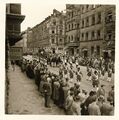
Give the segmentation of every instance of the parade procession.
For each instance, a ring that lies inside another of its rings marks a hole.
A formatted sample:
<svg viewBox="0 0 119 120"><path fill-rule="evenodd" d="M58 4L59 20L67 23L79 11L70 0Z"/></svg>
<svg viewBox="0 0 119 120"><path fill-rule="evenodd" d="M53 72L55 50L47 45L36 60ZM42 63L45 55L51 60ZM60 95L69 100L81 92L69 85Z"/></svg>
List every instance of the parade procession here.
<svg viewBox="0 0 119 120"><path fill-rule="evenodd" d="M115 20L114 16L115 12L115 5L84 5L66 4L66 8L65 13L57 10L53 8L53 13L43 21L32 28L29 28L21 33L21 39L16 41L15 43L10 39L14 39L9 35L7 40L6 63L6 75L7 73L6 82L6 114L25 114L66 115L96 115L109 116L114 115L115 105L115 81L114 77L115 73L115 40L114 36L115 24ZM11 11L14 10L13 4L8 4L9 7L11 7ZM20 18L21 22L25 18ZM24 16L18 13L20 17ZM8 17L8 23L11 19ZM26 41L27 46L24 45Z"/></svg>

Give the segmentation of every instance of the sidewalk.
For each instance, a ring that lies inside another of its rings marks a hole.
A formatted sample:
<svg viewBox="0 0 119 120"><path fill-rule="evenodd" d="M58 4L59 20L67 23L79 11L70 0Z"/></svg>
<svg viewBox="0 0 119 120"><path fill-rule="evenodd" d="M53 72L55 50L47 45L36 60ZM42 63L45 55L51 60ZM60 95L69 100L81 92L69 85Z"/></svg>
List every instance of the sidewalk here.
<svg viewBox="0 0 119 120"><path fill-rule="evenodd" d="M33 114L50 115L63 115L65 114L63 110L59 108L52 103L51 106L51 108L45 108L44 105L44 98L41 96L39 96L39 91L38 93L37 87L34 80L28 78L24 72L23 74L18 66L15 66L15 71L13 71L11 66L10 65L8 72L9 86L8 107L8 114Z"/></svg>

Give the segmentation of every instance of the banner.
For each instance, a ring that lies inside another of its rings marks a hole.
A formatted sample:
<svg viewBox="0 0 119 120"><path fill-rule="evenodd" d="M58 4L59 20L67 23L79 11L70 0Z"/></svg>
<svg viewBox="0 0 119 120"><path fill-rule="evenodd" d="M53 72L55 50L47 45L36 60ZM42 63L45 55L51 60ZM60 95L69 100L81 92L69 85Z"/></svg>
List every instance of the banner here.
<svg viewBox="0 0 119 120"><path fill-rule="evenodd" d="M10 47L10 59L13 60L21 60L23 55L23 48L21 47Z"/></svg>

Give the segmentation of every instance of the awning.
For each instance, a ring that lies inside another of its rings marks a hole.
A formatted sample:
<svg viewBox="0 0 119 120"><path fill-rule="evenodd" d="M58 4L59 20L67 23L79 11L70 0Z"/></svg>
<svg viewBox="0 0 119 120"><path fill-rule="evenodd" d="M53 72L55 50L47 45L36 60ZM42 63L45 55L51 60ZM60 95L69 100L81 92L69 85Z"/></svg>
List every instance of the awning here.
<svg viewBox="0 0 119 120"><path fill-rule="evenodd" d="M102 50L102 52L111 52L111 50Z"/></svg>

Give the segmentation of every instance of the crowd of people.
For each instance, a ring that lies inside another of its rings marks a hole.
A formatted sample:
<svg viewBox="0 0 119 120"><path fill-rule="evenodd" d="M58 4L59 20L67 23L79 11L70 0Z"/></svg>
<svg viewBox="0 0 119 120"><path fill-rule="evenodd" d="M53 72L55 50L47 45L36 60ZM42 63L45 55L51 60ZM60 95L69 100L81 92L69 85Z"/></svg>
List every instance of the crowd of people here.
<svg viewBox="0 0 119 120"><path fill-rule="evenodd" d="M114 72L114 63L110 60L109 60L107 65L105 61L105 60L101 58L99 59L90 59L88 58L84 60L84 59L80 57L76 57L62 56L63 57L53 55L48 58L47 57L47 62L44 62L40 60L33 60L31 61L24 59L20 62L20 64L22 72L26 73L27 76L32 79L35 79L35 84L37 85L40 95L44 97L44 106L49 108L53 107L51 105L51 99L59 108L64 109L64 110L67 115L113 115L114 113L114 86L112 86L108 92L107 96L103 84L100 84L100 79L105 80L104 76L107 71L108 75L107 81L112 81L112 77L111 77ZM93 89L89 90L91 91L86 91L85 88L81 88L82 80L83 76L84 76L80 66L81 66L84 61L87 71L86 76L87 74L86 80L90 81L92 84ZM49 69L48 68L49 65L53 67L59 67L59 73L57 74L51 73Z"/></svg>

